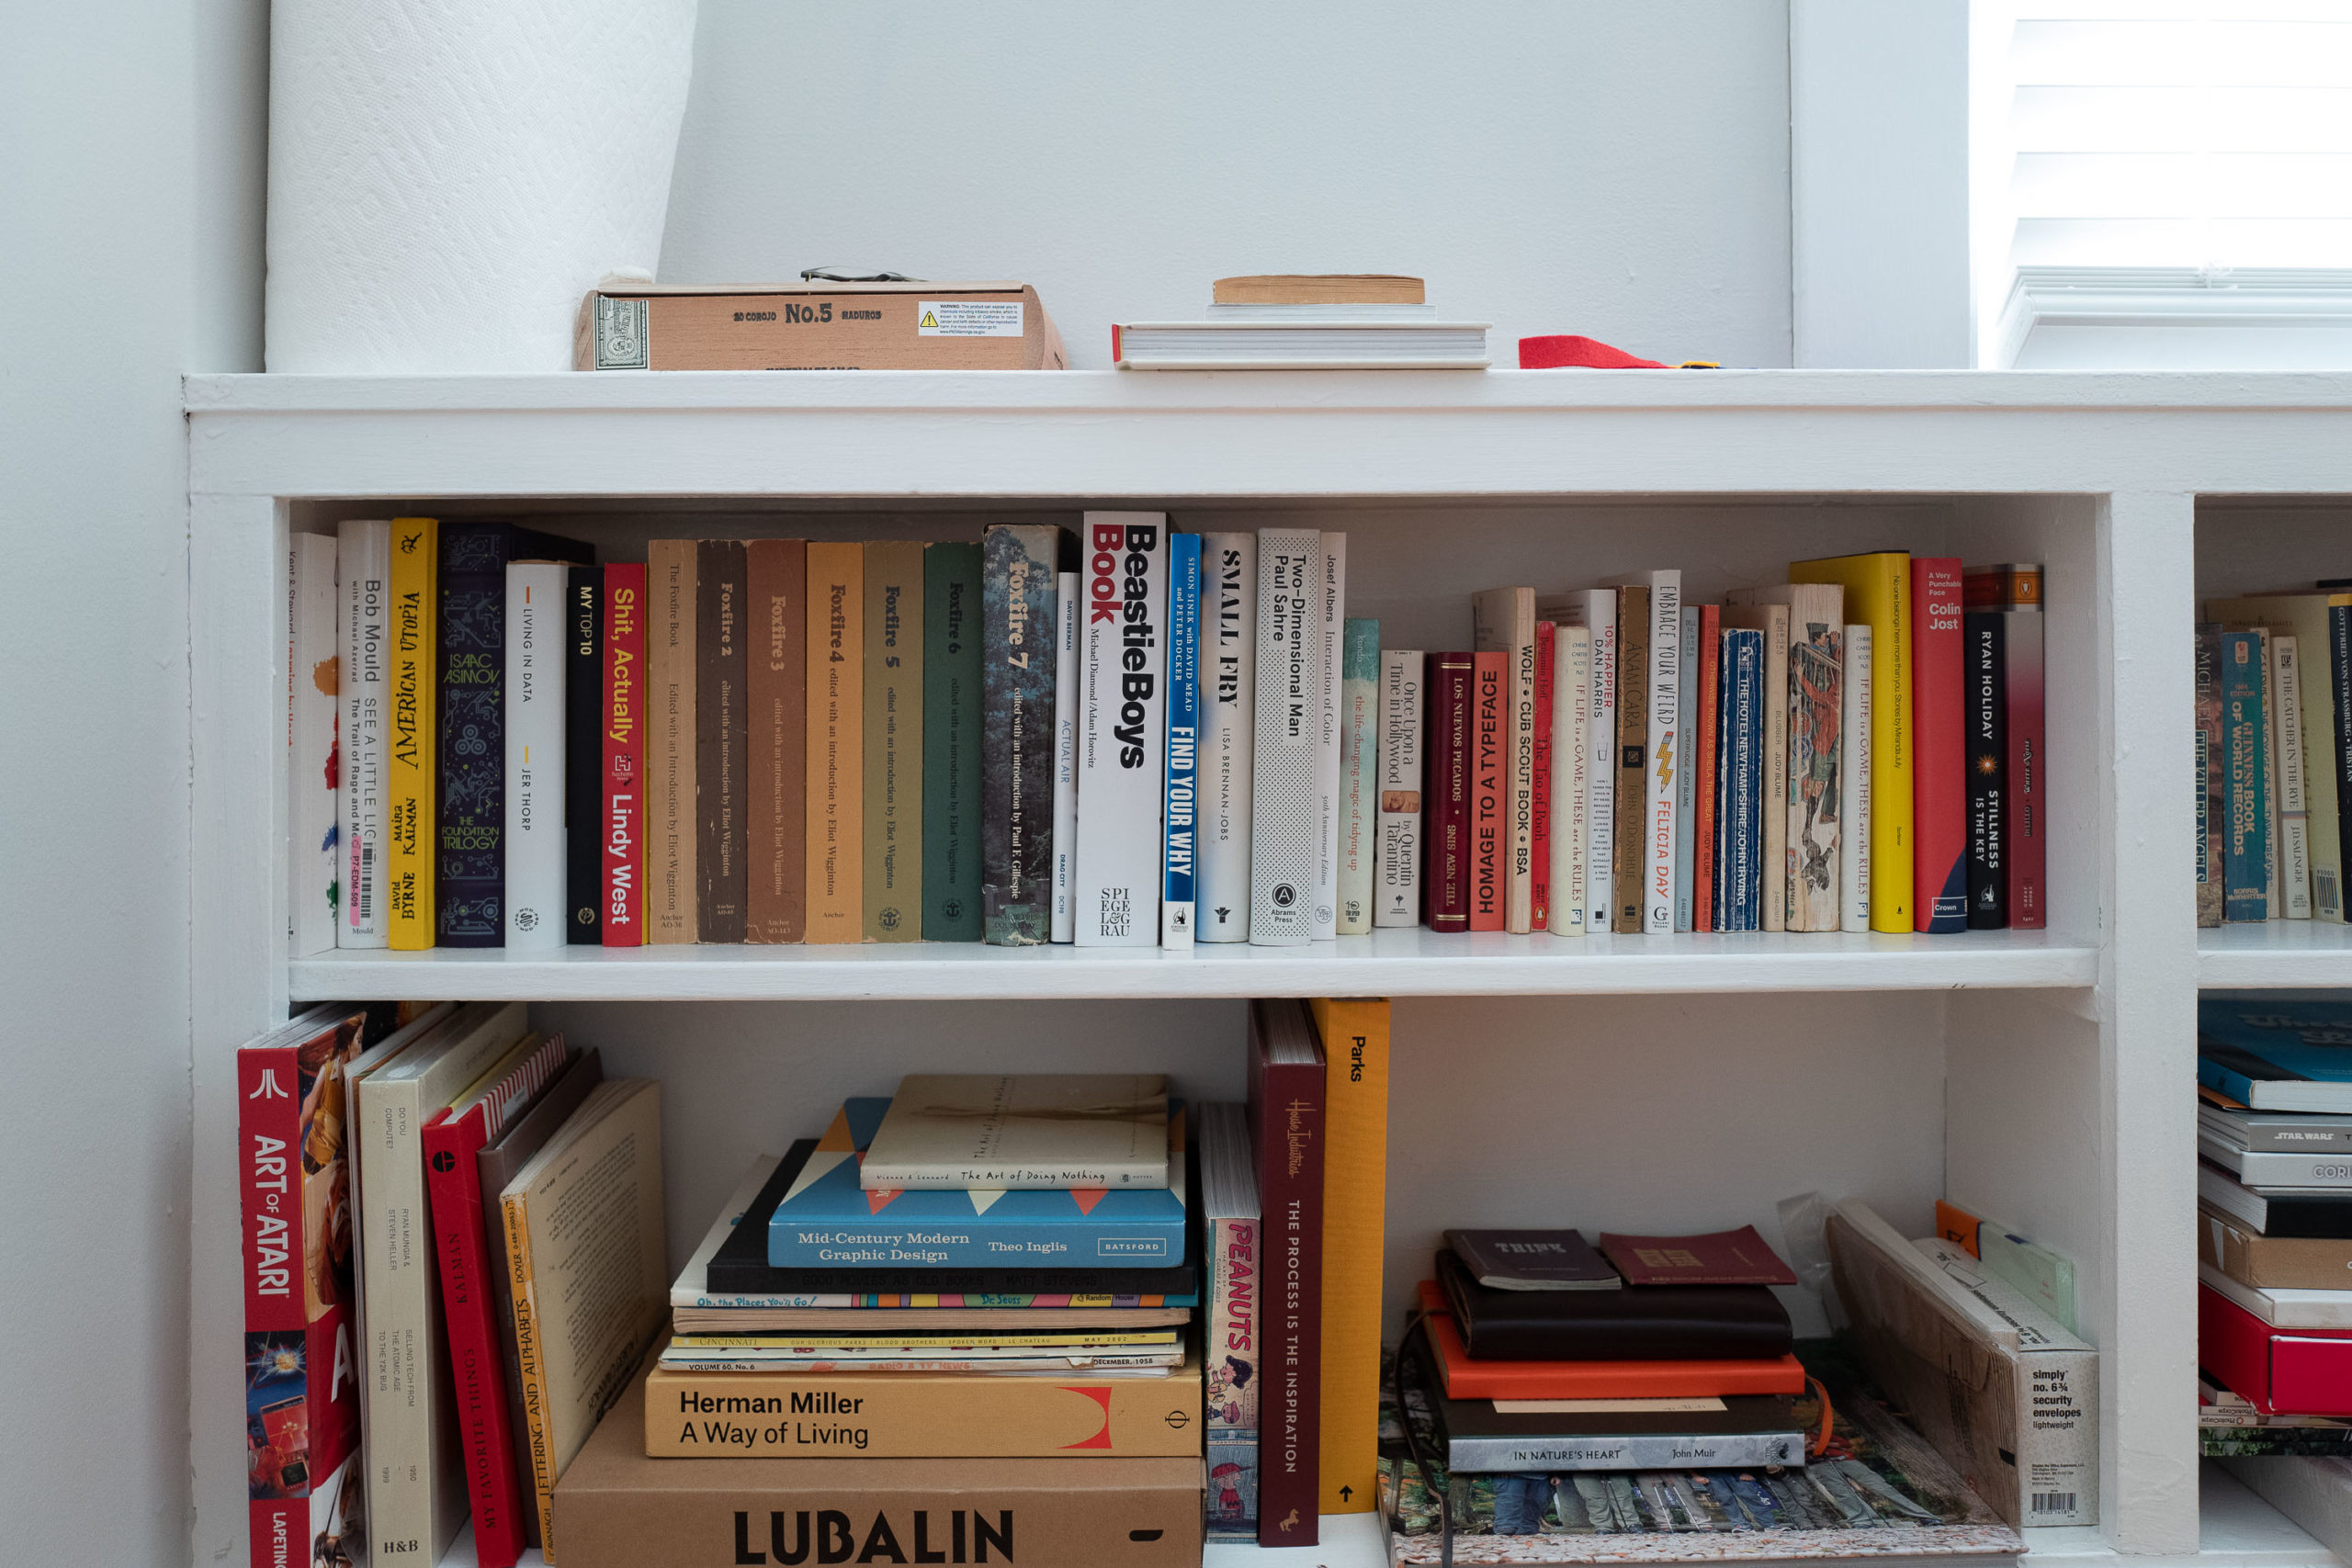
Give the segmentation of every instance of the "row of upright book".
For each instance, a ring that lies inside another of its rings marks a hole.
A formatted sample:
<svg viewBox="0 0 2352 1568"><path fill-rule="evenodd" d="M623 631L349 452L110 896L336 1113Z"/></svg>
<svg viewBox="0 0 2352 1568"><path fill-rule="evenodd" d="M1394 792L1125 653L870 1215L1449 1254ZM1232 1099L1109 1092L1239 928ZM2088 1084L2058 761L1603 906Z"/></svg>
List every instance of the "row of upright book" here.
<svg viewBox="0 0 2352 1568"><path fill-rule="evenodd" d="M979 542L654 540L644 563L592 563L587 546L498 522L360 521L294 539L288 563L292 948L952 941L1118 946L1311 942L1395 925L1476 931L1949 931L2046 922L2041 572L1888 552L1792 563L1789 582L1688 605L1673 569L1561 594L1503 587L1473 596L1470 647L1457 653L1383 648L1378 621L1347 616L1347 536L1306 528L1186 535L1156 513L1097 512L1081 525L995 525Z"/></svg>
<svg viewBox="0 0 2352 1568"><path fill-rule="evenodd" d="M2346 921L2343 852L2352 810L2352 579L2320 581L2313 592L2291 590L2208 601L2196 632L2198 919L2200 927L2281 919Z"/></svg>

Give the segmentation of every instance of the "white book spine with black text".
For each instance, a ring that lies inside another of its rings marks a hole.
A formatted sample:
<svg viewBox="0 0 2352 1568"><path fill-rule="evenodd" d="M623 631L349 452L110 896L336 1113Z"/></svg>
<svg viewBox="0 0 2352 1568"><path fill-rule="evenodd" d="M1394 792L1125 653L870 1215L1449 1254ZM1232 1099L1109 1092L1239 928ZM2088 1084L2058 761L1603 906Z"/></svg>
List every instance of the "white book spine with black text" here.
<svg viewBox="0 0 2352 1568"><path fill-rule="evenodd" d="M1563 627L1582 626L1589 632L1591 643L1586 807L1588 862L1583 930L1604 933L1611 931L1613 896L1614 800L1616 766L1617 660L1616 592L1600 588L1540 598L1537 614Z"/></svg>
<svg viewBox="0 0 2352 1568"><path fill-rule="evenodd" d="M1283 947L1313 941L1312 900L1318 859L1317 840L1319 819L1317 775L1321 704L1321 542L1317 530L1263 529L1259 533L1255 730L1252 752L1250 943Z"/></svg>
<svg viewBox="0 0 2352 1568"><path fill-rule="evenodd" d="M390 523L387 520L345 521L338 530L339 570L343 580L345 643L339 686L343 713L340 761L342 774L343 909L335 944L345 948L381 948L388 945L388 915L384 900L387 715L390 548Z"/></svg>
<svg viewBox="0 0 2352 1568"><path fill-rule="evenodd" d="M340 796L333 766L338 726L341 610L337 572L338 542L334 536L297 533L289 539L288 660L288 884L289 957L303 957L335 946L339 885Z"/></svg>
<svg viewBox="0 0 2352 1568"><path fill-rule="evenodd" d="M1157 946L1160 940L1159 905L1165 854L1163 815L1169 549L1165 513L1108 511L1084 514L1081 556L1082 592L1077 787L1084 809L1073 877L1074 941L1079 946Z"/></svg>
<svg viewBox="0 0 2352 1568"><path fill-rule="evenodd" d="M1552 766L1551 897L1547 928L1554 935L1585 935L1591 869L1589 810L1594 763L1590 737L1594 692L1591 676L1593 640L1590 629L1580 626L1555 626Z"/></svg>
<svg viewBox="0 0 2352 1568"><path fill-rule="evenodd" d="M1646 693L1647 801L1643 819L1645 840L1643 849L1643 930L1649 934L1671 934L1674 929L1675 829L1679 771L1684 763L1679 727L1679 704L1680 571L1667 568L1621 579L1627 585L1646 585L1650 591L1648 669L1640 689Z"/></svg>
<svg viewBox="0 0 2352 1568"><path fill-rule="evenodd" d="M1318 562L1320 632L1319 666L1321 709L1318 724L1316 779L1319 814L1316 877L1311 903L1314 940L1330 940L1337 934L1340 809L1341 644L1345 613L1346 534L1328 531L1320 534Z"/></svg>
<svg viewBox="0 0 2352 1568"><path fill-rule="evenodd" d="M503 944L510 950L556 951L566 944L567 831L565 822L565 648L563 622L568 567L560 562L526 561L506 568L506 644L504 656L505 751L504 849L507 872Z"/></svg>
<svg viewBox="0 0 2352 1568"><path fill-rule="evenodd" d="M1080 573L1064 571L1057 575L1057 611L1056 768L1053 796L1052 895L1048 940L1055 942L1072 942L1075 930L1072 897L1078 829L1078 700L1080 686Z"/></svg>
<svg viewBox="0 0 2352 1568"><path fill-rule="evenodd" d="M1199 794L1202 814L1195 940L1204 942L1245 942L1249 938L1251 765L1255 698L1256 535L1246 532L1219 532L1204 535L1202 743Z"/></svg>
<svg viewBox="0 0 2352 1568"><path fill-rule="evenodd" d="M1420 861L1423 832L1421 740L1424 718L1425 655L1421 650L1382 649L1379 694L1378 856L1375 894L1374 927L1412 927L1420 923Z"/></svg>

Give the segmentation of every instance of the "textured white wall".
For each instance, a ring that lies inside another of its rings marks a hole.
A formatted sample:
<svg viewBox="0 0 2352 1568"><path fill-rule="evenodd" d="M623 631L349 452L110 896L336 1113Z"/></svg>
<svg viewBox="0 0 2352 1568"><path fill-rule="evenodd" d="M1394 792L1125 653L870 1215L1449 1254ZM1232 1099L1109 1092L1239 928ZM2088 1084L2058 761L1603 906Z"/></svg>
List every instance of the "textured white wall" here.
<svg viewBox="0 0 2352 1568"><path fill-rule="evenodd" d="M0 91L0 265L13 304L0 368L0 1101L11 1113L0 1161L0 1561L32 1563L187 1561L188 829L185 445L179 378L187 369L258 367L260 118L266 0L86 0L73 6L12 7Z"/></svg>
<svg viewBox="0 0 2352 1568"><path fill-rule="evenodd" d="M937 278L1018 277L1036 284L1081 367L1106 365L1110 321L1198 314L1216 276L1271 271L1396 271L1425 276L1441 312L1492 321L1497 363L1515 365L1518 336L1579 332L1653 357L1776 367L1791 363L1788 17L1784 0L1514 0L1457 12L1395 0L1317 0L1279 7L1222 0L1147 9L1059 1L989 9L927 0L882 6L816 6L802 0L702 0L694 91L683 134L661 271L665 281L771 280L821 264Z"/></svg>

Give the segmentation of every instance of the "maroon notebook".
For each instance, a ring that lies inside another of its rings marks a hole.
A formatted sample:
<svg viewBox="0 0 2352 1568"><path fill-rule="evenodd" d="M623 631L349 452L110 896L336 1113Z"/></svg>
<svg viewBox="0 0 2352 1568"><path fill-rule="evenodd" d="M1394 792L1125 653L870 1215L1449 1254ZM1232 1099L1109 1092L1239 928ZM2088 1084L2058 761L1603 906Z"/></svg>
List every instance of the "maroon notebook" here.
<svg viewBox="0 0 2352 1568"><path fill-rule="evenodd" d="M1630 1285L1793 1285L1799 1282L1791 1269L1775 1255L1751 1225L1735 1231L1683 1236L1648 1236L1604 1234L1599 1239L1600 1249Z"/></svg>
<svg viewBox="0 0 2352 1568"><path fill-rule="evenodd" d="M1261 1214L1259 1544L1265 1547L1318 1545L1321 1280L1323 1250L1324 1061L1306 1004L1293 998L1251 1003L1248 1066L1249 1122L1258 1171Z"/></svg>
<svg viewBox="0 0 2352 1568"><path fill-rule="evenodd" d="M1424 798L1426 842L1423 891L1425 925L1441 932L1469 930L1473 686L1475 654L1460 652L1430 654Z"/></svg>

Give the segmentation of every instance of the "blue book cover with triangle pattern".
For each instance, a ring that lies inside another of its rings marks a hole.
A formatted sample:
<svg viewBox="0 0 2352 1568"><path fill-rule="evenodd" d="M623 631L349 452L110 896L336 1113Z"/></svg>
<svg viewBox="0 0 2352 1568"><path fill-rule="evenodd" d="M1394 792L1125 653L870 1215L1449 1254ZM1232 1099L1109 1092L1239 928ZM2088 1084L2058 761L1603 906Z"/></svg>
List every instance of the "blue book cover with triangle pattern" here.
<svg viewBox="0 0 2352 1568"><path fill-rule="evenodd" d="M867 1192L860 1186L859 1165L891 1101L883 1097L847 1100L768 1223L769 1265L788 1268L1164 1268L1182 1262L1185 1255L1184 1113L1181 1102L1170 1101L1169 1189L972 1190L899 1189Z"/></svg>

